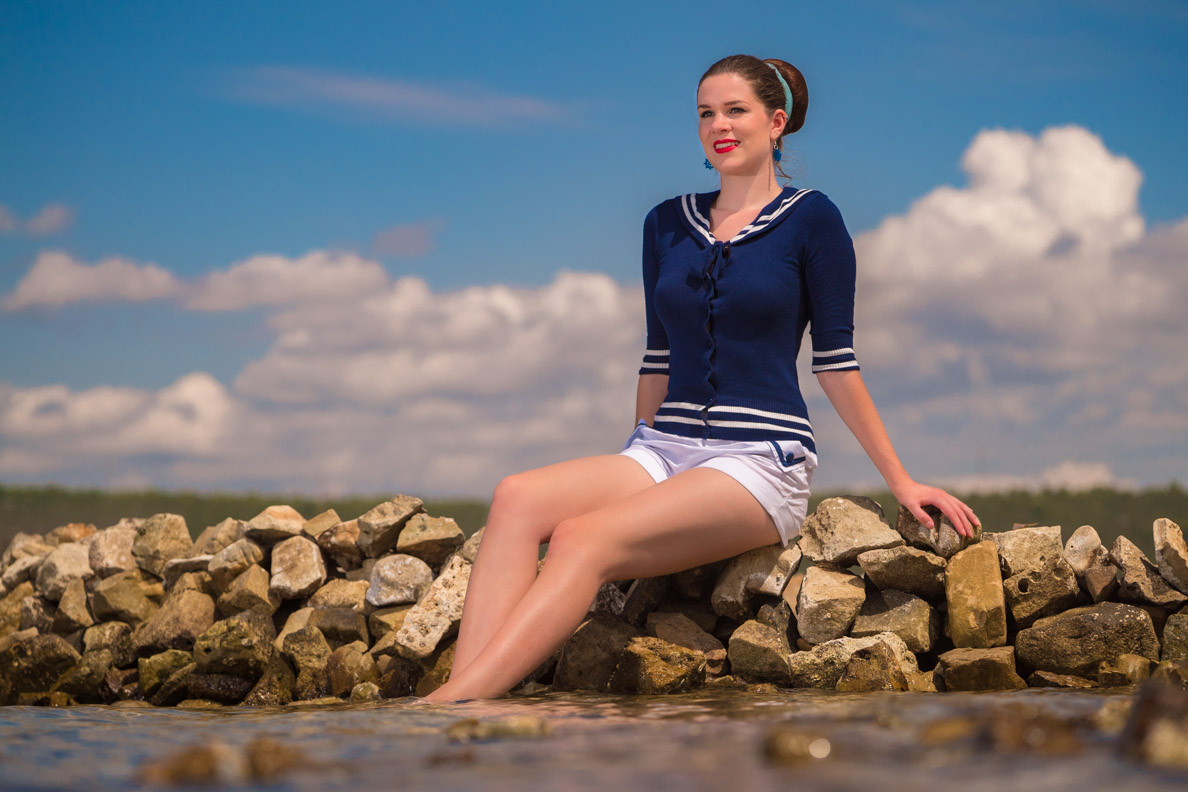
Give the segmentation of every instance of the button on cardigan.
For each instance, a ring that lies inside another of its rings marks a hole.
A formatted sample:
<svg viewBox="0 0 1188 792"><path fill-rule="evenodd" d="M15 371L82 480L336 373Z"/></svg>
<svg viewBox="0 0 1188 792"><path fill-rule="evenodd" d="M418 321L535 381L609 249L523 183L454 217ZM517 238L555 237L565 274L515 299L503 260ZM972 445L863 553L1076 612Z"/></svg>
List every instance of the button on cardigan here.
<svg viewBox="0 0 1188 792"><path fill-rule="evenodd" d="M681 195L658 204L645 216L643 240L643 265L647 334L641 374L667 374L668 392L654 419L654 428L681 436L735 440L796 440L816 454L810 419L799 385L796 364L805 328L811 325L813 372L859 369L853 346L853 318L856 263L852 240L834 203L820 191L787 187L750 223L729 240L719 240L710 232L709 207L720 191Z"/></svg>

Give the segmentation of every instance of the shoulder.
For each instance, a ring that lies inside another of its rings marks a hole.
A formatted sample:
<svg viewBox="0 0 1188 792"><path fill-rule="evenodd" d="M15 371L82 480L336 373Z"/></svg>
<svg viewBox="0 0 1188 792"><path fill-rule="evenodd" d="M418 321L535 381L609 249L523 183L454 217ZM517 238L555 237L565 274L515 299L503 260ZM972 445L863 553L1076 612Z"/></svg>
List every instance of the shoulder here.
<svg viewBox="0 0 1188 792"><path fill-rule="evenodd" d="M808 225L810 232L843 233L848 234L841 211L834 201L824 192L813 189L808 191L801 200L804 222Z"/></svg>

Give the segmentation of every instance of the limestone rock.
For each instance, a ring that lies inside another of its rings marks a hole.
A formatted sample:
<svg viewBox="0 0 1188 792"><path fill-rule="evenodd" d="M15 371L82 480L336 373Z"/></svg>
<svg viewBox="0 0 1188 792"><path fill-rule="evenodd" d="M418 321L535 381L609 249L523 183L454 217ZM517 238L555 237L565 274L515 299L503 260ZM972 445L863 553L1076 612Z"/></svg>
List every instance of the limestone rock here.
<svg viewBox="0 0 1188 792"><path fill-rule="evenodd" d="M51 688L51 692L64 692L77 702L85 704L106 704L112 698L103 683L106 674L114 668L112 654L107 650L100 650L96 652L84 654L76 665L62 674Z"/></svg>
<svg viewBox="0 0 1188 792"><path fill-rule="evenodd" d="M858 555L866 551L902 546L905 541L885 520L881 506L871 499L860 496L842 496L824 499L805 520L800 533L799 544L805 556L817 563L823 562L846 567L856 563Z"/></svg>
<svg viewBox="0 0 1188 792"><path fill-rule="evenodd" d="M292 662L297 673L294 689L294 697L299 700L308 700L325 696L330 688L326 667L332 651L321 632L314 627L307 626L290 634L285 638L283 652Z"/></svg>
<svg viewBox="0 0 1188 792"><path fill-rule="evenodd" d="M14 704L22 693L48 691L56 680L80 661L80 655L61 636L51 634L33 636L14 642L0 653L0 680L8 684L0 684L0 692L3 696L0 704Z"/></svg>
<svg viewBox="0 0 1188 792"><path fill-rule="evenodd" d="M138 656L152 655L168 649L192 650L195 640L214 623L215 605L210 596L189 589L169 599L134 632L132 639L133 647Z"/></svg>
<svg viewBox="0 0 1188 792"><path fill-rule="evenodd" d="M163 513L152 516L139 526L132 548L132 552L140 569L159 579L163 577L164 566L170 559L190 557L193 553L193 544L183 516L174 514Z"/></svg>
<svg viewBox="0 0 1188 792"><path fill-rule="evenodd" d="M1110 549L1111 560L1123 571L1118 593L1119 599L1130 602L1143 602L1153 605L1176 608L1188 601L1187 596L1172 588L1159 572L1159 568L1148 559L1142 551L1124 536L1119 535Z"/></svg>
<svg viewBox="0 0 1188 792"><path fill-rule="evenodd" d="M414 515L423 512L423 503L419 498L403 495L398 495L391 500L380 504L358 518L359 532L358 545L363 554L369 557L379 557L396 545L398 536L405 525Z"/></svg>
<svg viewBox="0 0 1188 792"><path fill-rule="evenodd" d="M27 598L33 596L34 591L32 582L24 581L18 585L6 595L0 598L0 639L19 629L21 608L23 601Z"/></svg>
<svg viewBox="0 0 1188 792"><path fill-rule="evenodd" d="M193 659L189 652L177 649L170 649L153 655L140 658L138 663L140 690L145 697L152 697L169 677L178 670L192 663Z"/></svg>
<svg viewBox="0 0 1188 792"><path fill-rule="evenodd" d="M374 659L369 655L358 650L357 645L345 645L333 651L327 660L327 670L331 695L342 696L350 694L357 685L364 683L378 683L378 675Z"/></svg>
<svg viewBox="0 0 1188 792"><path fill-rule="evenodd" d="M366 703L379 701L383 699L383 695L378 684L368 681L366 682L361 682L352 689L348 698L351 703Z"/></svg>
<svg viewBox="0 0 1188 792"><path fill-rule="evenodd" d="M432 653L442 639L454 633L460 623L464 600L472 565L455 555L450 560L424 596L408 613L395 639L400 646L400 653L410 659L423 659Z"/></svg>
<svg viewBox="0 0 1188 792"><path fill-rule="evenodd" d="M632 582L625 595L622 609L619 614L621 618L636 627L642 627L646 620L648 613L654 611L667 593L671 584L669 576L652 577L637 579Z"/></svg>
<svg viewBox="0 0 1188 792"><path fill-rule="evenodd" d="M475 561L482 539L485 530L485 526L477 531L468 538L466 540L457 552L463 559L471 563Z"/></svg>
<svg viewBox="0 0 1188 792"><path fill-rule="evenodd" d="M1179 525L1166 518L1155 519L1153 527L1156 563L1161 574L1170 585L1182 593L1188 594L1188 545L1185 541L1182 530Z"/></svg>
<svg viewBox="0 0 1188 792"><path fill-rule="evenodd" d="M194 645L193 657L197 665L197 672L203 674L220 674L240 677L255 682L263 673L271 658L273 650L270 636L253 625L251 621L237 618L230 618L214 624L198 637Z"/></svg>
<svg viewBox="0 0 1188 792"><path fill-rule="evenodd" d="M349 608L365 615L369 614L373 609L366 601L366 595L371 585L366 581L351 581L343 579L335 579L327 582L323 585L309 598L308 606L317 609L340 608Z"/></svg>
<svg viewBox="0 0 1188 792"><path fill-rule="evenodd" d="M672 644L656 637L633 637L624 649L622 656L609 682L609 688L611 692L650 694L663 694L689 691L704 684L706 676L706 660L701 652Z"/></svg>
<svg viewBox="0 0 1188 792"><path fill-rule="evenodd" d="M135 665L137 660L131 641L132 628L124 622L113 621L94 625L84 630L83 643L86 654L106 649L111 652L114 666L120 669Z"/></svg>
<svg viewBox="0 0 1188 792"><path fill-rule="evenodd" d="M179 579L188 574L195 573L208 574L207 569L213 556L207 554L169 560L164 566L162 575L164 587L167 591L174 589Z"/></svg>
<svg viewBox="0 0 1188 792"><path fill-rule="evenodd" d="M321 551L316 543L303 535L299 535L279 542L272 550L270 587L272 592L282 600L305 597L317 590L326 581L326 570Z"/></svg>
<svg viewBox="0 0 1188 792"><path fill-rule="evenodd" d="M0 580L7 591L11 591L25 581L35 581L37 573L50 550L43 554L24 556L16 560L6 568Z"/></svg>
<svg viewBox="0 0 1188 792"><path fill-rule="evenodd" d="M88 523L70 523L53 529L45 536L45 542L51 546L56 547L62 544L80 542L96 534L96 526Z"/></svg>
<svg viewBox="0 0 1188 792"><path fill-rule="evenodd" d="M52 603L42 597L32 596L24 599L21 604L20 625L21 630L33 628L42 634L54 632L53 628L54 616L54 607Z"/></svg>
<svg viewBox="0 0 1188 792"><path fill-rule="evenodd" d="M1052 555L1041 568L1026 570L1006 579L1004 583L1005 598L1015 623L1022 628L1028 627L1037 619L1064 611L1077 605L1080 600L1080 589L1074 569L1061 555Z"/></svg>
<svg viewBox="0 0 1188 792"><path fill-rule="evenodd" d="M278 651L283 651L284 641L287 636L292 633L305 627L308 623L309 617L312 613L314 609L311 607L306 607L293 612L287 618L281 630L274 640L274 648Z"/></svg>
<svg viewBox="0 0 1188 792"><path fill-rule="evenodd" d="M262 564L265 556L263 548L248 538L240 538L214 554L208 564L207 569L217 590L225 591L232 581L253 565Z"/></svg>
<svg viewBox="0 0 1188 792"><path fill-rule="evenodd" d="M412 515L397 537L396 549L398 553L411 555L421 559L434 568L440 566L448 556L464 543L464 534L453 519L446 517L431 517L423 513Z"/></svg>
<svg viewBox="0 0 1188 792"><path fill-rule="evenodd" d="M1188 608L1168 617L1162 633L1162 661L1179 660L1188 660Z"/></svg>
<svg viewBox="0 0 1188 792"><path fill-rule="evenodd" d="M1003 576L1008 577L1031 571L1038 571L1052 558L1061 557L1063 553L1060 526L1024 526L1000 533L985 533L982 538L992 540L997 548Z"/></svg>
<svg viewBox="0 0 1188 792"><path fill-rule="evenodd" d="M324 531L340 523L341 519L334 509L329 509L304 522L302 532L309 538L316 541Z"/></svg>
<svg viewBox="0 0 1188 792"><path fill-rule="evenodd" d="M1035 671L1027 678L1028 687L1039 687L1069 689L1087 689L1099 687L1096 681L1083 677L1072 675L1058 674L1046 671Z"/></svg>
<svg viewBox="0 0 1188 792"><path fill-rule="evenodd" d="M307 625L318 629L332 648L355 642L361 642L366 646L371 642L365 618L354 610L346 608L332 608L330 609L315 609L309 615Z"/></svg>
<svg viewBox="0 0 1188 792"><path fill-rule="evenodd" d="M945 689L949 691L1016 690L1027 688L1027 684L1016 672L1014 648L1009 646L991 648L957 648L941 654L938 659L938 667L943 677Z"/></svg>
<svg viewBox="0 0 1188 792"><path fill-rule="evenodd" d="M418 697L427 695L445 683L449 678L453 665L455 654L456 642L451 641L448 645L442 648L420 665L422 673L417 682L414 692Z"/></svg>
<svg viewBox="0 0 1188 792"><path fill-rule="evenodd" d="M426 594L434 582L432 570L425 561L410 555L396 554L377 559L372 569L366 601L376 607L385 607L419 602Z"/></svg>
<svg viewBox="0 0 1188 792"><path fill-rule="evenodd" d="M217 602L219 612L226 616L231 616L241 612L250 610L265 615L271 615L279 608L280 600L270 589L269 573L260 565L252 565L234 579Z"/></svg>
<svg viewBox="0 0 1188 792"><path fill-rule="evenodd" d="M1118 569L1110 563L1100 566L1091 567L1083 574L1083 581L1084 589L1095 604L1101 602L1114 599L1119 586L1117 577Z"/></svg>
<svg viewBox="0 0 1188 792"><path fill-rule="evenodd" d="M33 556L44 557L53 549L52 545L46 543L42 535L23 532L17 532L10 541L8 546L0 557L0 570L4 570L22 558Z"/></svg>
<svg viewBox="0 0 1188 792"><path fill-rule="evenodd" d="M1076 529L1065 544L1064 549L1064 557L1078 577L1083 577L1088 569L1108 563L1109 553L1102 545L1098 534L1092 526L1084 525Z"/></svg>
<svg viewBox="0 0 1188 792"><path fill-rule="evenodd" d="M718 577L711 595L711 604L717 614L741 621L750 618L755 608L755 599L760 596L780 596L789 579L799 568L802 558L802 553L798 545L792 544L785 548L780 544L774 544L747 551L731 559Z"/></svg>
<svg viewBox="0 0 1188 792"><path fill-rule="evenodd" d="M60 600L68 584L75 579L86 581L95 576L89 564L89 549L83 545L75 542L70 542L59 545L47 555L38 569L35 588L39 595L53 602Z"/></svg>
<svg viewBox="0 0 1188 792"><path fill-rule="evenodd" d="M946 566L945 559L933 553L913 547L901 546L893 548L867 551L859 555L857 560L867 579L880 589L900 591L928 599L941 598L944 594L944 574Z"/></svg>
<svg viewBox="0 0 1188 792"><path fill-rule="evenodd" d="M731 634L727 654L733 675L757 682L767 681L786 686L791 682L788 661L789 651L786 638L781 636L776 629L755 620L748 620Z"/></svg>
<svg viewBox="0 0 1188 792"><path fill-rule="evenodd" d="M84 582L82 578L74 578L67 586L58 604L58 610L54 618L53 631L58 633L67 634L92 626L95 622L89 610L87 596Z"/></svg>
<svg viewBox="0 0 1188 792"><path fill-rule="evenodd" d="M302 535L305 519L294 509L287 505L271 505L247 522L245 529L245 537L264 545L270 545L289 538Z"/></svg>
<svg viewBox="0 0 1188 792"><path fill-rule="evenodd" d="M605 582L600 586L590 607L588 613L607 613L614 616L621 617L626 601L626 597L624 593L615 582Z"/></svg>
<svg viewBox="0 0 1188 792"><path fill-rule="evenodd" d="M722 560L680 571L670 576L675 590L682 598L689 600L708 600L714 585L729 560Z"/></svg>
<svg viewBox="0 0 1188 792"><path fill-rule="evenodd" d="M138 569L128 572L116 573L96 584L93 590L91 604L94 617L97 621L117 621L124 622L134 627L139 625L155 613L159 606L151 596L152 586L144 582Z"/></svg>
<svg viewBox="0 0 1188 792"><path fill-rule="evenodd" d="M243 704L249 706L282 706L293 702L296 683L296 676L289 664L277 651L271 658L263 673L244 699Z"/></svg>
<svg viewBox="0 0 1188 792"><path fill-rule="evenodd" d="M988 648L1006 644L1006 605L996 545L993 541L982 541L955 554L949 559L945 575L945 584L949 634L955 646L961 648Z"/></svg>
<svg viewBox="0 0 1188 792"><path fill-rule="evenodd" d="M1097 678L1099 684L1104 687L1127 686L1141 683L1149 678L1153 662L1145 657L1133 654L1123 654L1112 660L1106 660L1101 662L1098 667Z"/></svg>
<svg viewBox="0 0 1188 792"><path fill-rule="evenodd" d="M321 532L317 539L318 545L335 563L341 570L351 570L360 567L362 560L362 552L358 545L360 531L358 519L338 523Z"/></svg>
<svg viewBox="0 0 1188 792"><path fill-rule="evenodd" d="M837 684L837 690L846 692L907 691L910 686L895 654L887 644L880 641L868 647L858 650L852 654Z"/></svg>
<svg viewBox="0 0 1188 792"><path fill-rule="evenodd" d="M961 551L982 541L982 528L975 525L972 538L961 536L939 509L931 505L927 505L923 508L933 519L932 526L922 526L907 507L900 507L897 513L895 529L909 545L929 551L948 560Z"/></svg>
<svg viewBox="0 0 1188 792"><path fill-rule="evenodd" d="M817 566L806 569L797 604L797 627L801 637L811 644L820 644L845 636L865 601L865 589L861 578L844 571Z"/></svg>
<svg viewBox="0 0 1188 792"><path fill-rule="evenodd" d="M136 529L132 527L110 527L99 533L91 543L88 549L88 562L97 577L104 578L122 572L133 570L137 568L136 560L132 553L133 544L137 535Z"/></svg>
<svg viewBox="0 0 1188 792"><path fill-rule="evenodd" d="M368 623L369 631L374 641L378 642L389 633L399 629L412 605L396 606L375 610L368 617Z"/></svg>
<svg viewBox="0 0 1188 792"><path fill-rule="evenodd" d="M853 654L860 649L868 648L878 642L883 642L891 649L905 675L919 671L915 657L900 638L892 633L883 633L876 636L860 638L845 637L814 646L811 650L795 652L788 657L791 687L802 688L835 689Z"/></svg>
<svg viewBox="0 0 1188 792"><path fill-rule="evenodd" d="M228 517L216 524L205 528L194 543L194 553L198 555L215 555L237 541L244 538L247 525L244 521Z"/></svg>
<svg viewBox="0 0 1188 792"><path fill-rule="evenodd" d="M926 653L931 651L939 636L940 626L938 612L924 600L911 594L892 590L869 592L849 634L854 637L866 637L888 632L898 635L913 653Z"/></svg>
<svg viewBox="0 0 1188 792"><path fill-rule="evenodd" d="M1031 669L1088 677L1096 675L1100 662L1114 660L1122 654L1137 654L1153 660L1158 660L1159 646L1150 616L1139 607L1119 603L1105 602L1094 606L1078 608L1038 620L1032 627L1021 631L1016 636L1015 647L1020 664Z"/></svg>
<svg viewBox="0 0 1188 792"><path fill-rule="evenodd" d="M598 613L584 621L562 647L554 676L553 687L557 690L586 690L604 693L626 646L637 633L634 627L608 614Z"/></svg>

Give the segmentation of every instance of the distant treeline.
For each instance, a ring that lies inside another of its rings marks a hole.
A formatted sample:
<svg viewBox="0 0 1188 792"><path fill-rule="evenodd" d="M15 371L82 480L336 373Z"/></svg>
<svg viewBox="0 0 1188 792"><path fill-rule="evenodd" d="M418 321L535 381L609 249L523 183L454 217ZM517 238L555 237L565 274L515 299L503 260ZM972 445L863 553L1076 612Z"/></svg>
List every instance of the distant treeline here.
<svg viewBox="0 0 1188 792"><path fill-rule="evenodd" d="M204 528L228 517L248 520L271 504L288 504L308 518L332 508L345 520L354 518L397 493L333 498L313 498L302 495L173 491L132 492L65 488L57 486L0 486L0 550L17 531L41 533L68 522L89 522L102 529L124 517L141 517L163 512L182 514L195 537ZM987 531L1006 531L1017 523L1062 526L1065 539L1080 525L1093 525L1107 548L1118 535L1126 535L1151 557L1153 553L1152 522L1164 516L1188 528L1188 490L1173 482L1163 487L1132 491L1100 488L1084 491L1048 490L1038 492L1021 490L990 494L958 495L974 509ZM468 536L485 524L489 505L488 501L460 499L426 499L426 511L432 515L453 517ZM893 522L898 505L889 492L866 493L881 504ZM818 493L810 500L810 512L822 499L836 493Z"/></svg>

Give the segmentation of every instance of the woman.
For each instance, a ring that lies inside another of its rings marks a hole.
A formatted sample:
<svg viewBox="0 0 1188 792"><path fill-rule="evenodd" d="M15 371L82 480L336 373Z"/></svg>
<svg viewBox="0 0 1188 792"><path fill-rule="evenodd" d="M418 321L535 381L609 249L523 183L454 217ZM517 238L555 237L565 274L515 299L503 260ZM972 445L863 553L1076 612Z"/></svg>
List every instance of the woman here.
<svg viewBox="0 0 1188 792"><path fill-rule="evenodd" d="M896 499L924 524L933 524L923 506L936 505L961 535L970 536L978 518L966 504L942 490L914 482L900 464L861 377L852 344L855 263L852 242L834 204L821 192L779 186L775 175L784 136L802 127L809 95L800 71L785 62L737 55L716 62L702 77L697 90L699 133L707 164L721 173L720 191L671 199L650 210L643 227L647 347L637 386L636 428L621 453L576 459L510 476L497 485L483 539L471 575L450 681L426 698L433 702L502 696L572 636L603 582L658 576L727 558L757 547L792 540L804 519L816 451L794 364L805 326L812 321L813 371L829 399L879 470ZM549 543L545 564L537 575L538 546Z"/></svg>

